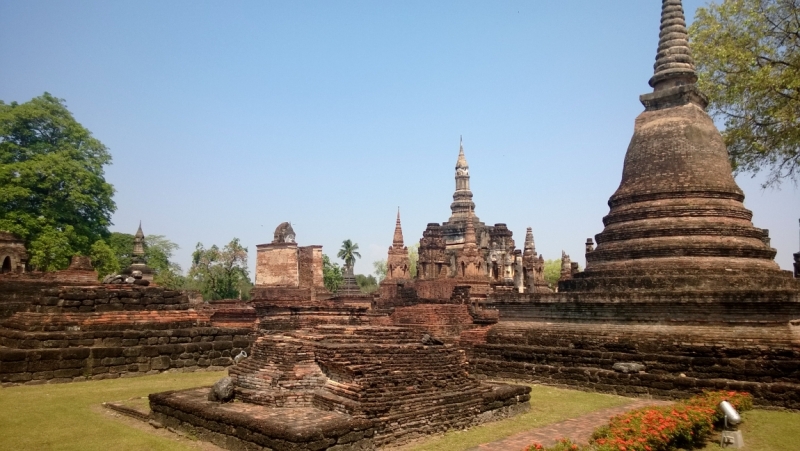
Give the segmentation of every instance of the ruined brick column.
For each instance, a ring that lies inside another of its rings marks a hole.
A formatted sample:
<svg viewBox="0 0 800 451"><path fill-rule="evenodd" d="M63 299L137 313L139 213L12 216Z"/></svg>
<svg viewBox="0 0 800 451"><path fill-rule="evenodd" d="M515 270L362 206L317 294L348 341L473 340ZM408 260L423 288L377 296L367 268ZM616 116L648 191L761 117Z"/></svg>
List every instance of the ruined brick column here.
<svg viewBox="0 0 800 451"><path fill-rule="evenodd" d="M639 97L646 110L636 119L634 133L626 153L621 183L609 200L610 212L603 220L605 229L596 236L597 248L586 255L587 269L572 281L562 284L559 291L581 291L613 288L618 289L680 288L695 285L697 276L703 276L703 289L727 289L733 286L762 286L772 283L784 284L787 276L774 261L776 250L770 247L761 230L751 223L752 212L743 206L744 195L734 180L724 140L706 111L707 98L696 86L697 77L689 46L681 0L663 0L659 43L654 73L649 82L654 92Z"/></svg>

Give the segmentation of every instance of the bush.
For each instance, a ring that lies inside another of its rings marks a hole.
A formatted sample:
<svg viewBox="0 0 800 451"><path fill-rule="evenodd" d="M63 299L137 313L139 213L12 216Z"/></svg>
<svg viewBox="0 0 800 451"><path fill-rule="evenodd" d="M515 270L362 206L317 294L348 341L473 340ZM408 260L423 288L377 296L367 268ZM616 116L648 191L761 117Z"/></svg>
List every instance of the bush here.
<svg viewBox="0 0 800 451"><path fill-rule="evenodd" d="M579 446L564 438L552 447L546 448L537 443L529 446L526 451L663 451L679 447L688 448L701 445L715 428L721 426L725 417L718 408L720 401L727 400L740 412L752 409L752 396L747 393L716 391L702 394L666 407L651 407L634 410L612 418L609 424L594 431L589 446Z"/></svg>

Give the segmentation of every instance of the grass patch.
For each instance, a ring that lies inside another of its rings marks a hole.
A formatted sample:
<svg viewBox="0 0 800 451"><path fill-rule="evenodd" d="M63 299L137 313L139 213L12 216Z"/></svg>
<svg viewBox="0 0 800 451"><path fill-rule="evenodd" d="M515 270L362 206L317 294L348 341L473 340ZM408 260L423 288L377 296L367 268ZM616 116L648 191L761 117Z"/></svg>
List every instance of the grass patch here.
<svg viewBox="0 0 800 451"><path fill-rule="evenodd" d="M629 398L610 395L563 389L538 385L530 385L532 389L531 394L531 410L527 413L504 420L472 428L466 431L453 431L426 441L412 444L399 448L405 451L462 451L476 446L483 443L499 440L514 434L534 428L554 423L602 409L619 406L631 402Z"/></svg>
<svg viewBox="0 0 800 451"><path fill-rule="evenodd" d="M90 409L104 402L126 400L156 392L181 389L213 384L217 380L225 376L226 372L194 372L190 373L165 373L149 376L74 383L10 387L0 389L0 435L3 449L79 450L187 450L191 448L171 440L137 430Z"/></svg>
<svg viewBox="0 0 800 451"><path fill-rule="evenodd" d="M742 414L743 420L741 429L745 446L742 450L749 451L796 451L798 447L798 430L800 430L800 413L784 411L760 410L752 410ZM714 434L711 439L702 450L707 451L724 449L719 447L719 434ZM733 449L726 446L725 450Z"/></svg>

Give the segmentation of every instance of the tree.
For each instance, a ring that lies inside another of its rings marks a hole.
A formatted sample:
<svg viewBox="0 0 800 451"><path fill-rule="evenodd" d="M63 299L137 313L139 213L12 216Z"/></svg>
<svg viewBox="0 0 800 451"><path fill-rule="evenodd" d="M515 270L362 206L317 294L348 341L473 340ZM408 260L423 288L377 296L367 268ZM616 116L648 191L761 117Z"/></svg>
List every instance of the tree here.
<svg viewBox="0 0 800 451"><path fill-rule="evenodd" d="M67 109L63 100L46 93L23 104L0 102L0 229L12 232L23 238L28 249L32 251L31 265L38 269L50 270L67 268L71 255L80 254L89 255L93 244L99 239L107 237L111 215L116 207L112 199L114 188L104 180L104 166L111 163L111 157L105 146L77 121Z"/></svg>
<svg viewBox="0 0 800 451"><path fill-rule="evenodd" d="M561 268L562 264L561 259L554 259L550 260L546 260L544 264L544 276L545 280L551 288L557 286L560 278L561 272Z"/></svg>
<svg viewBox="0 0 800 451"><path fill-rule="evenodd" d="M30 265L42 271L52 271L65 268L69 265L71 258L75 253L72 244L76 241L74 227L67 225L61 230L49 225L43 225L38 231L38 236L32 241L28 247ZM39 222L46 222L46 220L42 220Z"/></svg>
<svg viewBox="0 0 800 451"><path fill-rule="evenodd" d="M167 288L174 289L181 289L185 283L185 279L182 274L182 269L180 265L171 261L174 251L180 248L179 246L162 235L146 235L144 243L145 257L148 266L154 270L154 282Z"/></svg>
<svg viewBox="0 0 800 451"><path fill-rule="evenodd" d="M175 289L180 289L184 287L186 281L183 275L181 266L171 261L174 251L180 247L162 235L146 235L144 245L146 263L154 272L154 282L166 288ZM131 263L134 244L134 235L116 232L112 232L108 238L108 245L117 260L118 271L129 267Z"/></svg>
<svg viewBox="0 0 800 451"><path fill-rule="evenodd" d="M377 278L378 283L385 279L387 272L387 262L384 258L384 260L373 261L374 273Z"/></svg>
<svg viewBox="0 0 800 451"><path fill-rule="evenodd" d="M100 279L111 274L117 274L120 270L119 261L113 249L103 240L97 240L92 246L89 254L94 268L97 272Z"/></svg>
<svg viewBox="0 0 800 451"><path fill-rule="evenodd" d="M764 186L778 186L784 178L797 182L800 177L800 0L725 0L720 4L712 4L705 8L698 8L695 20L690 29L700 88L710 97L709 110L714 117L724 121L725 127L723 134L734 170L738 173L746 172L754 175L762 169L768 169L769 173Z"/></svg>
<svg viewBox="0 0 800 451"><path fill-rule="evenodd" d="M408 247L409 267L409 273L413 279L416 277L417 271L418 253L419 243L416 243Z"/></svg>
<svg viewBox="0 0 800 451"><path fill-rule="evenodd" d="M349 239L342 241L342 246L338 253L337 252L337 257L345 261L345 266L349 267L353 267L355 262L355 258L362 258L358 251L359 247L357 243L354 243Z"/></svg>
<svg viewBox="0 0 800 451"><path fill-rule="evenodd" d="M117 259L120 270L129 267L132 262L132 256L134 245L134 235L130 234L116 232L112 232L107 239L107 243L114 253Z"/></svg>
<svg viewBox="0 0 800 451"><path fill-rule="evenodd" d="M372 293L378 289L378 280L372 275L355 274L356 282L362 292L367 294Z"/></svg>
<svg viewBox="0 0 800 451"><path fill-rule="evenodd" d="M326 289L332 293L336 293L343 282L343 277L342 270L337 263L332 263L327 255L323 253L323 282Z"/></svg>
<svg viewBox="0 0 800 451"><path fill-rule="evenodd" d="M192 255L192 266L189 271L188 276L189 280L197 286L206 300L229 299L239 298L246 299L252 285L250 281L247 266L247 248L242 247L238 238L234 239L220 250L216 245L212 245L209 249L205 249L202 243L197 243L196 248Z"/></svg>

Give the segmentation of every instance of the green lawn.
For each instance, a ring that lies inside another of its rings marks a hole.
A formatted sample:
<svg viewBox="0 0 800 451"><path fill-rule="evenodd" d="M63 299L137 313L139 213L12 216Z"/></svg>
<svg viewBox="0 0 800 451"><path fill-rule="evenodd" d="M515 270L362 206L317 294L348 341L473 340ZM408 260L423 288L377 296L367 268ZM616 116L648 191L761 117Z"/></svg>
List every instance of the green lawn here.
<svg viewBox="0 0 800 451"><path fill-rule="evenodd" d="M159 436L140 431L97 411L97 407L103 402L123 400L155 392L208 385L225 376L226 372L196 372L192 373L165 373L151 376L73 383L0 388L0 449L6 450L185 450L191 449L184 445Z"/></svg>
<svg viewBox="0 0 800 451"><path fill-rule="evenodd" d="M763 410L755 410L742 413L743 421L741 428L745 446L741 451L797 451L800 447L800 413L794 412ZM718 442L712 440L701 450L705 451L725 449L731 451L731 447L720 448ZM717 441L720 437L715 435Z"/></svg>
<svg viewBox="0 0 800 451"><path fill-rule="evenodd" d="M176 441L132 427L105 414L98 407L102 402L128 400L155 392L209 385L224 376L226 372L197 372L193 373L168 373L151 376L76 383L0 388L0 450L185 450L196 449ZM502 421L492 423L465 431L457 431L402 447L406 451L462 451L486 442L494 441L531 428L543 426L594 411L627 403L629 399L615 396L532 385L531 412ZM798 449L798 432L800 428L800 413L776 411L755 410L745 413L742 429L747 451L794 451ZM718 445L712 441L703 450L719 450ZM129 403L141 404L143 400L134 400Z"/></svg>
<svg viewBox="0 0 800 451"><path fill-rule="evenodd" d="M491 423L473 428L466 431L454 431L426 441L402 447L403 451L462 451L484 443L498 440L519 432L557 422L598 410L621 405L631 402L628 398L610 395L563 389L531 384L531 410L524 414L501 421Z"/></svg>

